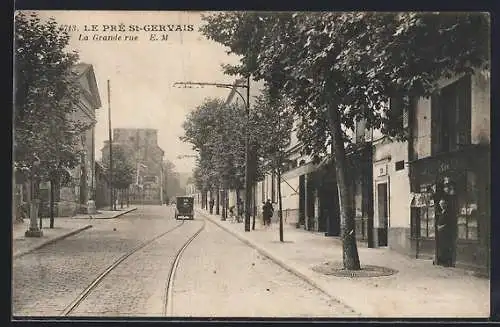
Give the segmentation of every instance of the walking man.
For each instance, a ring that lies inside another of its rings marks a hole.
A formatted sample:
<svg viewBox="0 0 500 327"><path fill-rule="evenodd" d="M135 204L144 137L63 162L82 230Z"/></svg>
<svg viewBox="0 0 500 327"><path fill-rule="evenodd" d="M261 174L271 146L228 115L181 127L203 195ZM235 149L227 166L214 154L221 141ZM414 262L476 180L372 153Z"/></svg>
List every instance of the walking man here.
<svg viewBox="0 0 500 327"><path fill-rule="evenodd" d="M271 222L271 217L272 219L274 209L271 203L270 199L268 199L264 205L263 208L263 215L264 225L269 226L270 226Z"/></svg>

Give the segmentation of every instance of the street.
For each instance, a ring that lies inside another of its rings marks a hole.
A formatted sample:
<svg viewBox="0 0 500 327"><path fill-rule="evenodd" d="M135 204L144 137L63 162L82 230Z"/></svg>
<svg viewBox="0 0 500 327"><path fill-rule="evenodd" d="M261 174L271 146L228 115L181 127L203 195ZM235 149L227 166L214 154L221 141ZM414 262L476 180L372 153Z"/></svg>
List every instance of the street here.
<svg viewBox="0 0 500 327"><path fill-rule="evenodd" d="M17 259L13 262L13 316L138 316L221 317L232 316L249 317L284 316L333 317L353 315L350 309L328 297L294 275L262 256L258 252L199 215L192 221L176 221L173 217L173 207L144 206L122 218L95 223L93 228L60 241ZM171 284L170 299L167 295L169 275L176 256L185 243L201 228L200 233L186 249L180 258ZM126 254L126 258L112 269L107 269ZM97 284L93 283L103 272L108 272Z"/></svg>

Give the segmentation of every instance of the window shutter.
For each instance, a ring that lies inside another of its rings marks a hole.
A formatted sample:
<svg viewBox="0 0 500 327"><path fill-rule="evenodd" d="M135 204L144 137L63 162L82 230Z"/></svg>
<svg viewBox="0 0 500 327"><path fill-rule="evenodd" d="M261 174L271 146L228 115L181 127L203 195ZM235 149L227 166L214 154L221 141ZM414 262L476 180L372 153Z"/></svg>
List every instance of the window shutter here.
<svg viewBox="0 0 500 327"><path fill-rule="evenodd" d="M438 153L440 149L440 145L441 143L439 129L441 119L440 115L439 106L439 94L433 94L431 98L431 154L434 155Z"/></svg>
<svg viewBox="0 0 500 327"><path fill-rule="evenodd" d="M409 111L411 111L407 108L403 109L403 116L402 120L403 128L408 128L409 124Z"/></svg>
<svg viewBox="0 0 500 327"><path fill-rule="evenodd" d="M471 141L471 77L466 75L459 83L457 88L457 92L458 100L456 112L456 121L457 131L456 140L459 146L468 145Z"/></svg>

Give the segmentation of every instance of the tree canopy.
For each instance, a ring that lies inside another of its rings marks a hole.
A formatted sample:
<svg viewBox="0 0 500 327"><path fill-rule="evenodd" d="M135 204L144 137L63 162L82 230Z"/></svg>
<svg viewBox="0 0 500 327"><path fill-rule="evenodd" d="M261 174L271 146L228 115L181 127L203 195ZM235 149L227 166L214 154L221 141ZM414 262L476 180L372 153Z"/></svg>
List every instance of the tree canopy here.
<svg viewBox="0 0 500 327"><path fill-rule="evenodd" d="M354 122L365 118L368 127L380 128L384 134L401 139L406 137L405 130L400 126L392 123L387 100L391 97L403 97L405 106L409 105L408 96L428 96L436 90L438 78L470 72L475 68L487 68L489 63L489 16L482 13L414 13L332 12L310 13L225 12L211 14L203 18L206 24L200 29L206 37L228 47L228 52L241 56L240 65L224 65L227 74L251 75L268 83L272 92L283 92L292 100L294 109L301 119L299 138L308 154L324 155L331 135L325 127L328 123L328 107L338 108L344 132L354 127ZM349 141L346 133L343 138Z"/></svg>
<svg viewBox="0 0 500 327"><path fill-rule="evenodd" d="M208 98L188 116L184 124L185 135L180 139L192 143L193 149L199 151L199 156L195 172L197 187L203 190L214 188L229 188L240 189L244 183L245 145L246 118L244 109L237 106L224 104L222 100Z"/></svg>
<svg viewBox="0 0 500 327"><path fill-rule="evenodd" d="M40 159L41 175L47 178L53 178L65 173L66 169L75 167L80 161L79 144L81 132L88 127L79 122L71 120L71 113L76 110L80 92L75 76L70 69L78 62L78 53L65 51L70 36L52 19L42 22L36 13L30 14L23 12L17 12L15 16L14 59L14 161L16 169L23 171L30 169L35 156Z"/></svg>
<svg viewBox="0 0 500 327"><path fill-rule="evenodd" d="M126 189L135 182L136 172L136 168L132 162L131 163L131 158L127 157L126 152L123 147L117 144L113 144L113 156L112 183L112 187L118 189ZM109 161L104 161L101 163L106 170L109 170Z"/></svg>
<svg viewBox="0 0 500 327"><path fill-rule="evenodd" d="M423 13L319 12L315 13L227 12L217 12L204 17L201 31L206 37L227 47L229 52L240 56L240 63L234 66L224 65L225 72L232 75L252 76L258 80L264 80L269 87L270 95L283 94L290 100L293 114L299 118L298 137L303 146L304 154L311 155L316 161L327 154L328 145L332 144L341 208L344 268L358 270L360 266L355 237L355 223L347 177L346 148L350 141L348 130L353 130L357 121L363 120L368 128L378 128L386 135L400 139L407 137L404 125L396 122L395 115L388 103L390 98L400 98L403 110L408 109L413 97L428 96L437 90L437 83L440 78L458 74L470 73L475 69L489 68L489 34L490 24L488 15L481 13Z"/></svg>

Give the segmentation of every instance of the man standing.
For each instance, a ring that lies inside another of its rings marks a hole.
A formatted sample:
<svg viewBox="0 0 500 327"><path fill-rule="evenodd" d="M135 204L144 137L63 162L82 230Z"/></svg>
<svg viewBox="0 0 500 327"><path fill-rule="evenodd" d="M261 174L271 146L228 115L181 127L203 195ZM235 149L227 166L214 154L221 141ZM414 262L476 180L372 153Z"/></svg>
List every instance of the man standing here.
<svg viewBox="0 0 500 327"><path fill-rule="evenodd" d="M263 215L264 225L269 226L270 226L271 222L271 217L272 219L274 209L269 198L267 200L263 207Z"/></svg>
<svg viewBox="0 0 500 327"><path fill-rule="evenodd" d="M213 214L214 200L212 197L209 202L210 210L210 214Z"/></svg>
<svg viewBox="0 0 500 327"><path fill-rule="evenodd" d="M242 218L244 214L244 208L243 201L240 199L238 199L237 204L237 219L238 223L242 221Z"/></svg>

